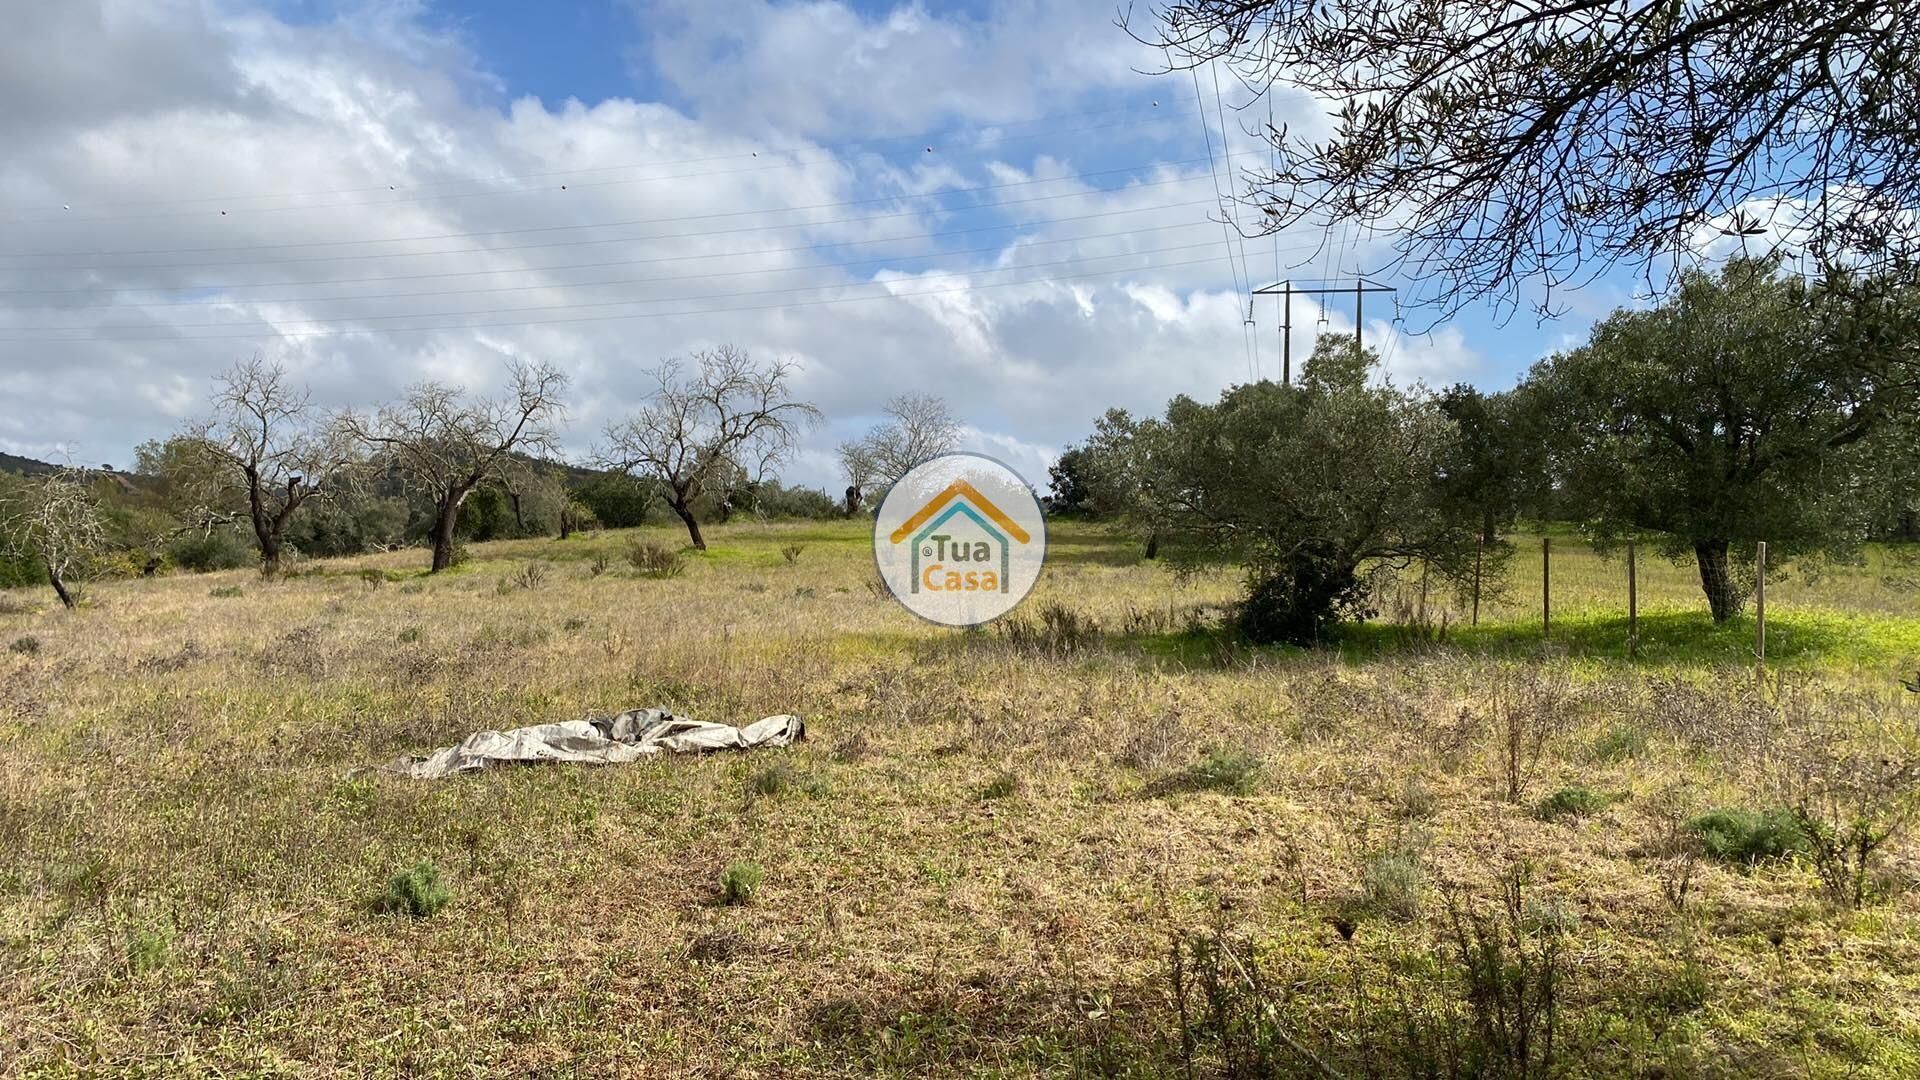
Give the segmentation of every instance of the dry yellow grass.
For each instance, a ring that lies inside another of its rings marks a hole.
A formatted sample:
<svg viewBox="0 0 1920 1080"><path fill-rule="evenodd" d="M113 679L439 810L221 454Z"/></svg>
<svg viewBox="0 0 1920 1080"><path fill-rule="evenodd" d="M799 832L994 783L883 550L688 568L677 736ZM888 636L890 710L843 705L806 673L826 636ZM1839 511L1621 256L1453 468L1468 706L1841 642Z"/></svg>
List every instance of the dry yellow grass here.
<svg viewBox="0 0 1920 1080"><path fill-rule="evenodd" d="M869 593L870 559L859 526L734 525L676 579L642 579L621 558L632 533L478 546L469 566L427 579L419 551L328 563L276 583L241 573L100 584L71 616L29 593L0 594L0 644L31 636L40 647L0 658L0 1070L49 1075L1067 1075L1124 1060L1141 1076L1170 1068L1164 956L1175 934L1219 927L1258 938L1310 1014L1338 1028L1354 974L1435 949L1444 929L1444 889L1470 897L1525 860L1541 900L1570 917L1568 1011L1609 1030L1601 1059L1624 1074L1901 1076L1920 1072L1920 924L1912 838L1898 840L1884 865L1890 895L1859 912L1828 905L1803 865L1741 871L1703 864L1683 911L1663 899L1658 839L1672 814L1722 804L1762 805L1775 791L1738 702L1751 676L1528 655L1517 637L1403 650L1382 634L1348 656L1246 650L1176 629L1211 617L1237 590L1225 572L1178 582L1098 531L1056 529L1053 563L1022 618L1051 603L1096 620L1105 632L1077 645L1013 647L1003 631L946 632ZM715 721L800 712L812 738L791 750L596 769L535 768L418 784L360 770L470 733L656 704ZM1917 619L1912 599L1869 571L1828 607L1879 613L1873 646L1801 654L1813 683L1795 691L1816 709L1913 725L1917 706L1892 680ZM1369 858L1414 834L1425 846L1418 918L1368 918L1345 947L1326 920L1349 906ZM1519 805L1503 798L1504 745L1489 700L1556 693ZM454 900L433 918L413 920L374 908L390 875L424 859L442 868ZM1247 795L1175 791L1180 772L1213 746L1246 748L1263 763ZM1616 797L1585 820L1543 822L1532 805L1572 782ZM718 875L736 859L765 869L752 904L720 905ZM1654 571L1653 597L1683 603L1684 570ZM1707 988L1698 1002L1662 991L1684 975ZM1817 589L1780 607L1820 614ZM781 783L753 779L778 761L793 770Z"/></svg>

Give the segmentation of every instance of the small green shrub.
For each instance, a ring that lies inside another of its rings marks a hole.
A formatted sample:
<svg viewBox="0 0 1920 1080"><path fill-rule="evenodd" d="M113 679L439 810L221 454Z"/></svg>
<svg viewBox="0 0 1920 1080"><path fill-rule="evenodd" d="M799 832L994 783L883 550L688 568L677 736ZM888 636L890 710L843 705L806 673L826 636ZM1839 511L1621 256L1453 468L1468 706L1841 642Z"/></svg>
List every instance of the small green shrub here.
<svg viewBox="0 0 1920 1080"><path fill-rule="evenodd" d="M1008 798L1018 794L1021 789L1021 783L1018 777L1011 773L1003 771L999 773L982 787L977 795L980 801L988 801Z"/></svg>
<svg viewBox="0 0 1920 1080"><path fill-rule="evenodd" d="M9 651L15 654L30 656L37 655L41 650L41 641L36 637L29 635L15 639L9 646Z"/></svg>
<svg viewBox="0 0 1920 1080"><path fill-rule="evenodd" d="M205 533L189 533L176 538L167 545L165 557L173 566L193 572L206 572L246 568L258 564L260 557L252 541L233 529L216 529Z"/></svg>
<svg viewBox="0 0 1920 1080"><path fill-rule="evenodd" d="M1740 808L1717 808L1695 817L1687 823L1687 828L1699 838L1704 852L1708 857L1724 862L1750 865L1788 857L1806 850L1806 837L1792 814L1786 810L1773 809L1757 811Z"/></svg>
<svg viewBox="0 0 1920 1080"><path fill-rule="evenodd" d="M781 554L786 564L792 565L797 563L804 549L804 545L796 544L789 544L781 547Z"/></svg>
<svg viewBox="0 0 1920 1080"><path fill-rule="evenodd" d="M1592 757L1598 762L1611 764L1638 757L1646 751L1648 743L1646 734L1637 727L1624 724L1616 724L1609 727L1596 738L1591 747Z"/></svg>
<svg viewBox="0 0 1920 1080"><path fill-rule="evenodd" d="M596 552L588 563L589 574L593 577L600 577L610 568L611 562L607 554L603 552Z"/></svg>
<svg viewBox="0 0 1920 1080"><path fill-rule="evenodd" d="M414 918L429 918L443 908L451 899L451 893L444 884L439 868L430 862L423 861L395 875L390 881L378 904L379 909L386 912L407 915Z"/></svg>
<svg viewBox="0 0 1920 1080"><path fill-rule="evenodd" d="M1555 821L1567 818L1578 818L1591 816L1604 810L1611 802L1609 797L1584 786L1575 785L1560 789L1543 799L1536 809L1536 815L1543 820Z"/></svg>
<svg viewBox="0 0 1920 1080"><path fill-rule="evenodd" d="M684 570L682 556L678 551L661 544L644 541L637 541L628 548L627 556L628 562L646 578L665 579L679 576Z"/></svg>
<svg viewBox="0 0 1920 1080"><path fill-rule="evenodd" d="M1207 751L1200 760L1154 785L1154 794L1167 794L1179 792L1213 791L1236 796L1252 795L1257 789L1264 774L1264 765L1258 757L1242 749L1230 747L1215 747Z"/></svg>
<svg viewBox="0 0 1920 1080"><path fill-rule="evenodd" d="M466 543L455 541L449 553L449 567L457 567L467 563L472 556Z"/></svg>
<svg viewBox="0 0 1920 1080"><path fill-rule="evenodd" d="M209 596L215 598L238 598L244 595L243 589L237 586L220 586L209 590Z"/></svg>
<svg viewBox="0 0 1920 1080"><path fill-rule="evenodd" d="M159 970L167 966L172 946L171 935L155 930L149 929L134 932L128 939L126 954L127 965L130 972L136 974Z"/></svg>
<svg viewBox="0 0 1920 1080"><path fill-rule="evenodd" d="M736 861L729 864L722 873L720 879L720 898L722 903L729 905L740 905L748 903L759 889L764 875L758 864L747 861Z"/></svg>
<svg viewBox="0 0 1920 1080"><path fill-rule="evenodd" d="M1402 844L1369 856L1362 866L1361 883L1362 902L1367 909L1382 916L1402 920L1413 920L1419 913L1425 878L1423 860L1419 847L1411 844Z"/></svg>
<svg viewBox="0 0 1920 1080"><path fill-rule="evenodd" d="M416 625L403 628L397 636L397 640L402 643L417 643L423 640L425 636L423 628Z"/></svg>
<svg viewBox="0 0 1920 1080"><path fill-rule="evenodd" d="M388 579L382 570L375 568L363 568L358 575L360 579L371 587L377 589L384 585Z"/></svg>

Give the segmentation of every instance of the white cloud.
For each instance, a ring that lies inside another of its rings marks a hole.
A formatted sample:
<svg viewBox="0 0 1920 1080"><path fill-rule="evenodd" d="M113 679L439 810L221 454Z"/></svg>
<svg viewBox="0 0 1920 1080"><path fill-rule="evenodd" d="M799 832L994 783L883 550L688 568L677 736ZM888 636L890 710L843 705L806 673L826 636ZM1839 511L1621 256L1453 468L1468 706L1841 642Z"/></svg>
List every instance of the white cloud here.
<svg viewBox="0 0 1920 1080"><path fill-rule="evenodd" d="M43 456L74 442L91 458L124 462L136 441L161 436L202 407L212 374L256 349L287 362L328 407L368 406L423 378L497 387L506 357L550 359L574 378L568 445L583 452L603 424L638 405L658 360L725 341L799 361L798 388L833 417L788 467L788 479L838 489L831 445L864 429L884 400L911 389L941 394L969 425L969 440L1042 483L1050 456L1111 405L1155 413L1177 392L1206 397L1250 376L1242 297L1227 267L1205 163L1167 164L1111 192L1071 178L1112 164L1067 153L1026 157L978 130L973 151L903 164L810 139L1018 119L1116 100L1102 95L1137 84L1138 48L1112 25L1112 5L1007 0L978 20L906 7L870 18L839 4L674 4L647 21L650 55L687 103L511 100L458 38L430 28L415 4L368 5L331 24L296 25L214 3L28 4L0 45L0 139L0 395L32 406L0 409L0 449ZM982 194L1020 228L949 236L937 244L969 252L930 263L931 238L814 248L974 226L981 220L880 199L986 184L1022 184ZM1458 334L1398 346L1395 373L1434 378L1473 364ZM1258 310L1265 375L1277 369L1270 306ZM1290 273L1318 237L1276 237ZM1272 273L1268 241L1247 244L1251 274ZM1169 162L1201 152L1193 139L1182 149L1143 143ZM1312 347L1306 330L1295 335L1296 366Z"/></svg>

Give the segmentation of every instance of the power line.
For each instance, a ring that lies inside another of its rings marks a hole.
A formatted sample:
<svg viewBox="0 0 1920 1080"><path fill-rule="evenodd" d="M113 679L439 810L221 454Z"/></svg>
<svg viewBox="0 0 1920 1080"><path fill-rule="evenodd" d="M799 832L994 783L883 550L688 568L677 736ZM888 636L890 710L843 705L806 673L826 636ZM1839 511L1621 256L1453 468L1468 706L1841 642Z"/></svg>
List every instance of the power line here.
<svg viewBox="0 0 1920 1080"><path fill-rule="evenodd" d="M1103 277L1118 272L1113 269L1076 274L1050 275L1036 279L936 289L882 293L878 295L795 301L774 304L688 310L458 324L438 326L388 327L376 331L385 334L572 324L781 309L964 292ZM47 339L0 338L0 344L41 344L104 341L153 341L176 342L218 340L326 337L371 332L359 329L334 329L314 331L270 331L262 333L199 335L114 336L92 333L85 336ZM1143 271L1171 269L1219 262L1220 255L1196 259L1162 263L1136 268Z"/></svg>
<svg viewBox="0 0 1920 1080"><path fill-rule="evenodd" d="M208 291L429 280L601 268L812 251L823 248L844 248L1030 228L1030 223L1010 222L943 230L937 230L851 240L840 240L729 252L709 252L540 266L292 281L214 284L210 283L175 286L105 287L41 290L0 290L0 296L44 296L105 295L133 292L155 293L176 292L202 293ZM1216 204L1212 199L1201 199L1048 218L1046 225ZM481 248L476 251L512 251L526 248ZM720 234L672 234L675 238ZM868 221L875 217L864 217L851 220ZM122 306L116 303L99 306Z"/></svg>
<svg viewBox="0 0 1920 1080"><path fill-rule="evenodd" d="M1004 251L1008 245L1004 242L985 246L884 256L873 255L842 261L648 277L575 282L565 281L542 281L529 284L403 292L384 292L321 296L225 297L206 299L143 302L119 300L96 303L60 305L52 310L70 311L232 306L238 304L295 304L366 300L386 300L432 296L473 295L545 289L572 289L764 274L792 273L810 270L843 268L880 262L914 261ZM1184 221L1169 224L1122 229L1114 231L1023 240L1024 245L1037 246L1134 236L1177 229L1192 229L1206 222ZM659 260L634 260L644 262L740 257L758 252L667 257ZM773 252L813 251L818 244L766 250ZM1003 230L1022 226L1004 225L991 227ZM1205 199L1184 205L1209 205ZM201 293L210 288L201 286L192 290ZM1139 213L1159 207L1126 212ZM495 271L476 271L481 275Z"/></svg>
<svg viewBox="0 0 1920 1080"><path fill-rule="evenodd" d="M439 180L412 185L379 184L317 191L218 195L168 200L128 200L91 204L100 207L175 206L206 205L232 209L232 204L260 200L307 198L382 192L408 192L460 184L480 184L591 175L637 169L782 155L810 154L841 148L892 142L926 142L957 131L990 130L1011 125L983 125L957 129L933 129L923 132L796 147L742 151L735 153L607 166ZM243 213L269 213L354 206L377 206L553 190L551 186L412 196L368 202L344 202L283 207L241 207ZM793 167L797 164L828 164L840 161L830 156L812 163L780 162L746 167L607 181L589 181L566 185L567 190L640 182L731 174ZM1117 121L1105 124L972 139L961 144L966 148L1133 126L1133 121ZM1045 122L1056 119L1127 113L1149 113L1172 120L1184 118L1184 110L1161 110L1157 101L1145 107L1134 105L1058 114L1012 125ZM64 213L53 217L0 219L14 224L57 224L197 216L200 211L173 214L72 217Z"/></svg>
<svg viewBox="0 0 1920 1080"><path fill-rule="evenodd" d="M371 322L394 319L449 318L459 316L511 312L546 311L602 308L633 304L733 298L743 296L781 295L827 288L872 284L876 282L847 282L828 285L813 285L774 289L751 290L676 297L634 298L606 301L500 307L494 306L476 309L353 316L355 322ZM1187 250L1210 245L1210 241L1200 244L1176 245L1103 255L1079 256L1065 259L1023 264L1019 266L987 268L975 271L951 271L950 276L966 276L1081 264L1085 262ZM166 324L169 329L199 329L249 325L262 320L249 320ZM93 326L18 326L7 329L29 333L93 330ZM281 320L280 325L315 324L326 320L310 319Z"/></svg>
<svg viewBox="0 0 1920 1080"><path fill-rule="evenodd" d="M1211 131L1206 119L1203 101L1197 77L1197 69L1189 67L1189 71L1192 78L1195 97L1207 150L1207 160L1216 198L1222 201L1218 172L1215 167L1211 141ZM1238 269L1233 266L1233 247L1229 227L1223 207L1220 225L1223 233L1223 240L1234 282L1237 312L1239 296L1246 293L1250 285L1243 286ZM1243 348L1251 375L1253 368L1253 359L1249 337L1244 321L1242 325Z"/></svg>
<svg viewBox="0 0 1920 1080"><path fill-rule="evenodd" d="M916 195L894 195L758 210L728 211L604 222L348 240L290 242L275 244L78 252L2 252L0 258L114 257L284 250L290 248L421 242L444 239L467 239L726 219L761 214L787 213L865 205L906 202L1111 176L1148 169L1197 164L1200 158L1154 163L1054 177L952 188ZM1008 200L992 205L1001 206L1051 199L1121 192L1185 182L1197 178L1175 177L1109 190L1069 192L1023 200ZM9 270L103 270L152 268L155 264L100 265L86 264L74 266L0 266L0 273ZM266 261L302 262L346 258L376 258L434 253L395 252ZM835 223L831 220L764 226L760 228L789 228ZM891 215L838 219L839 221L863 221ZM176 266L233 265L216 261ZM654 239L663 237L634 237L617 239ZM507 250L500 247L476 250Z"/></svg>
<svg viewBox="0 0 1920 1080"><path fill-rule="evenodd" d="M1237 180L1231 148L1231 139L1224 116L1217 61L1210 61L1208 65L1214 89L1217 116L1221 127L1223 152L1230 185ZM1223 206L1223 212L1232 219L1232 231L1239 248L1241 277L1249 290L1252 286L1252 278L1246 255L1245 235L1238 220L1237 209L1238 199L1235 195ZM1258 379L1262 361L1257 333L1253 329L1253 299L1249 296L1247 317L1243 321L1243 334L1251 343L1255 379Z"/></svg>

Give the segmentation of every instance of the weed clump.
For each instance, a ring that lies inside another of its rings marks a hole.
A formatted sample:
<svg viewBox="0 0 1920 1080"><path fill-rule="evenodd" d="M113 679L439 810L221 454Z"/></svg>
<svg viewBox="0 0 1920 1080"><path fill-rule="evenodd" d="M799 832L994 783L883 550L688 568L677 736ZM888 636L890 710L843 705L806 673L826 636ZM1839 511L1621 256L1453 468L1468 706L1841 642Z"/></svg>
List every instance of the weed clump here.
<svg viewBox="0 0 1920 1080"><path fill-rule="evenodd" d="M645 577L656 579L665 579L677 577L685 570L680 552L661 544L647 541L637 541L629 547L627 554L628 562Z"/></svg>
<svg viewBox="0 0 1920 1080"><path fill-rule="evenodd" d="M37 655L41 650L41 641L36 637L29 635L15 639L9 646L9 651L15 654L29 656Z"/></svg>
<svg viewBox="0 0 1920 1080"><path fill-rule="evenodd" d="M804 545L796 544L789 544L781 547L781 554L784 561L787 565L793 565L797 563L804 549Z"/></svg>
<svg viewBox="0 0 1920 1080"><path fill-rule="evenodd" d="M1157 795L1190 792L1212 791L1235 796L1248 796L1256 791L1264 774L1264 764L1258 757L1242 749L1230 747L1216 747L1207 751L1201 759L1181 770L1162 779L1152 786L1151 793Z"/></svg>
<svg viewBox="0 0 1920 1080"><path fill-rule="evenodd" d="M1011 797L1019 793L1021 786L1019 778L1010 772L1001 771L978 791L978 800L983 801L992 801Z"/></svg>
<svg viewBox="0 0 1920 1080"><path fill-rule="evenodd" d="M1762 862L1780 860L1805 851L1807 847L1806 835L1792 813L1778 808L1760 811L1741 808L1717 808L1695 817L1687 823L1687 828L1699 838L1704 854L1718 861L1753 866Z"/></svg>
<svg viewBox="0 0 1920 1080"><path fill-rule="evenodd" d="M1591 754L1594 760L1607 765L1638 757L1645 753L1648 743L1646 734L1638 728L1630 725L1617 724L1607 728L1596 737L1591 747Z"/></svg>
<svg viewBox="0 0 1920 1080"><path fill-rule="evenodd" d="M1610 804L1611 800L1608 796L1581 785L1574 785L1557 790L1542 800L1536 809L1536 816L1545 821L1556 821L1568 818L1584 818L1600 813Z"/></svg>
<svg viewBox="0 0 1920 1080"><path fill-rule="evenodd" d="M237 586L221 586L212 588L209 592L209 596L213 598L238 598L244 595L244 590Z"/></svg>
<svg viewBox="0 0 1920 1080"><path fill-rule="evenodd" d="M1409 922L1418 916L1425 882L1425 871L1420 847L1411 843L1403 843L1369 856L1363 863L1361 877L1361 902L1364 909L1382 916Z"/></svg>
<svg viewBox="0 0 1920 1080"><path fill-rule="evenodd" d="M134 932L128 939L126 951L127 970L136 975L165 968L169 960L172 944L170 935L157 930L148 929Z"/></svg>
<svg viewBox="0 0 1920 1080"><path fill-rule="evenodd" d="M417 918L426 918L438 913L451 899L451 893L445 885L439 868L431 862L422 861L392 877L377 905L381 911Z"/></svg>
<svg viewBox="0 0 1920 1080"><path fill-rule="evenodd" d="M759 889L763 878L763 872L759 864L748 861L736 861L729 864L720 876L720 899L723 904L733 906L749 903Z"/></svg>

